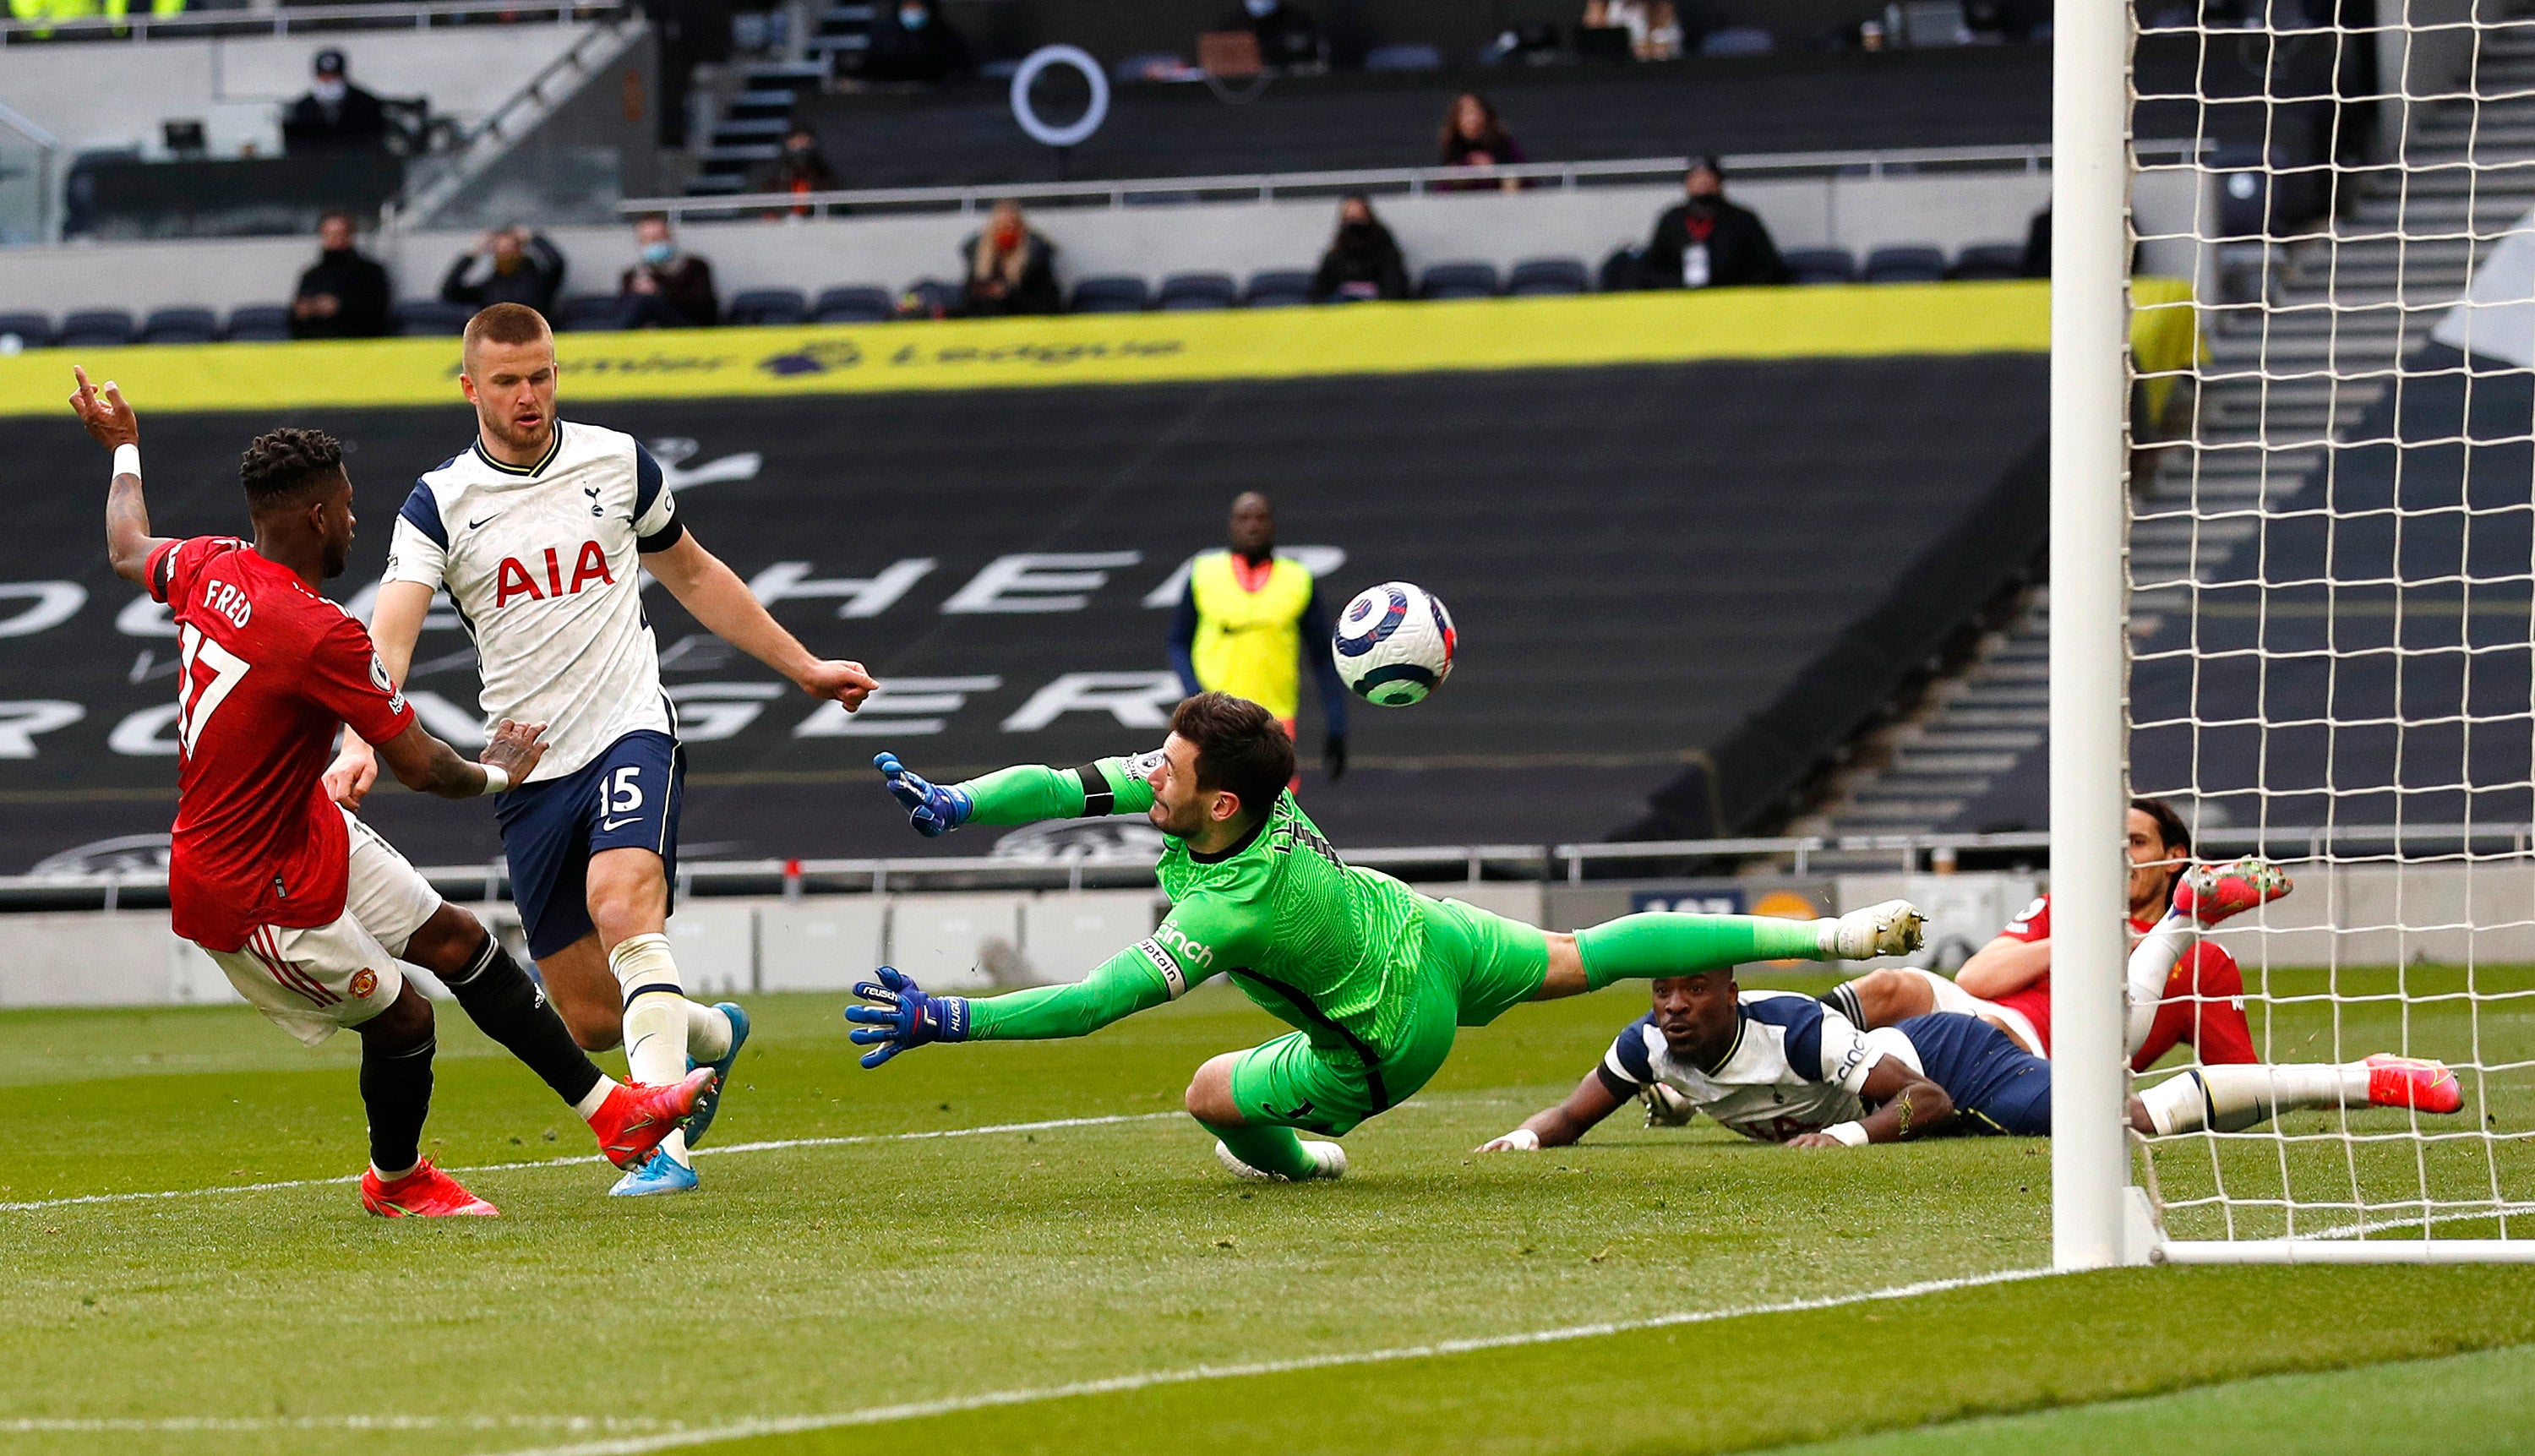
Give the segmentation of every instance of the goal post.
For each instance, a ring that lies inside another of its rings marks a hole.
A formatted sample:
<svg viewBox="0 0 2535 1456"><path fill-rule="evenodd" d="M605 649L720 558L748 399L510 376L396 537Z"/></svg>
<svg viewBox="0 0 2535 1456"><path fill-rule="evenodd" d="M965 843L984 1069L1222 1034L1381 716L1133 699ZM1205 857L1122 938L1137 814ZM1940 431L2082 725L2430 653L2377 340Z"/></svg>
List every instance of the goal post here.
<svg viewBox="0 0 2535 1456"><path fill-rule="evenodd" d="M2065 0L2056 13L2052 266L2050 695L2054 1265L2535 1261L2535 0ZM2143 1137L2126 1126L2130 1093L2199 1066L2197 1036L2134 1078L2125 1034L2126 802L2134 791L2172 804L2206 861L2259 852L2288 868L2296 892L2206 936L2231 958L2214 982L2170 983L2165 994L2213 1010L2240 1005L2257 1060L2302 1070L2303 1103L2261 1118L2193 1131ZM2398 1104L2367 1071L2372 1053L2440 1061L2454 1071L2455 1110Z"/></svg>

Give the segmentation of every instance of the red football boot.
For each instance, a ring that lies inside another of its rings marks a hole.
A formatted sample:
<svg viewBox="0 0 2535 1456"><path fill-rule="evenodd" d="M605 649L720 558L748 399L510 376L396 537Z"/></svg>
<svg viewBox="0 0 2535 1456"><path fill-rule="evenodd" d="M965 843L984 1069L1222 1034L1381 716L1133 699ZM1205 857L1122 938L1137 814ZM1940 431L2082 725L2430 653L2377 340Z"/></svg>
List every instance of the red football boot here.
<svg viewBox="0 0 2535 1456"><path fill-rule="evenodd" d="M365 1171L360 1184L362 1203L367 1212L380 1217L496 1217L500 1211L492 1204L476 1196L425 1159L410 1171L395 1180L382 1180L374 1170Z"/></svg>
<svg viewBox="0 0 2535 1456"><path fill-rule="evenodd" d="M2381 1053L2366 1057L2365 1064L2370 1068L2369 1095L2371 1106L2408 1108L2431 1113L2454 1113L2461 1108L2460 1085L2453 1071L2442 1062Z"/></svg>
<svg viewBox="0 0 2535 1456"><path fill-rule="evenodd" d="M716 1074L709 1067L699 1067L674 1084L621 1084L613 1089L589 1121L603 1154L619 1169L635 1168L692 1111L699 1097L713 1085Z"/></svg>
<svg viewBox="0 0 2535 1456"><path fill-rule="evenodd" d="M2262 857L2250 855L2228 864L2194 864L2179 879L2173 897L2174 908L2206 929L2234 916L2283 897L2293 889L2293 883L2277 863Z"/></svg>

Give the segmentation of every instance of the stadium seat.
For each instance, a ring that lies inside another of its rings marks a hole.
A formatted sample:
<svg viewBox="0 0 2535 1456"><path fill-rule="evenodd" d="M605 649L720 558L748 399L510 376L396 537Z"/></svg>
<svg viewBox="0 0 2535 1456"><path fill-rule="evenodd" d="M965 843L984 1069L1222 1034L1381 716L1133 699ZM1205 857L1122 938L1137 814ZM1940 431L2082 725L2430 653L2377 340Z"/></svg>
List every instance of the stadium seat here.
<svg viewBox="0 0 2535 1456"><path fill-rule="evenodd" d="M812 321L823 324L863 324L885 322L896 317L896 304L888 290L877 285L857 285L826 288L818 296L812 310Z"/></svg>
<svg viewBox="0 0 2535 1456"><path fill-rule="evenodd" d="M241 305L231 311L222 338L232 342L281 342L289 339L289 308L280 304Z"/></svg>
<svg viewBox="0 0 2535 1456"><path fill-rule="evenodd" d="M1306 304L1311 300L1312 275L1298 270L1267 270L1253 274L1243 293L1244 306L1255 308L1284 307Z"/></svg>
<svg viewBox="0 0 2535 1456"><path fill-rule="evenodd" d="M1403 42L1376 45L1366 52L1363 64L1364 71L1376 73L1424 72L1442 70L1444 64L1441 50L1434 44L1422 42Z"/></svg>
<svg viewBox="0 0 2535 1456"><path fill-rule="evenodd" d="M154 310L141 325L140 342L146 344L200 344L214 342L219 338L219 324L213 310L197 307L173 307Z"/></svg>
<svg viewBox="0 0 2535 1456"><path fill-rule="evenodd" d="M1890 246L1876 249L1867 256L1862 279L1871 284L1905 283L1930 283L1943 281L1947 275L1946 261L1941 249L1924 246Z"/></svg>
<svg viewBox="0 0 2535 1456"><path fill-rule="evenodd" d="M732 326L798 325L808 321L810 313L809 300L802 289L788 287L744 289L732 297L724 315L724 322Z"/></svg>
<svg viewBox="0 0 2535 1456"><path fill-rule="evenodd" d="M448 303L438 299L408 299L396 304L393 312L394 332L401 337L455 337L463 334L475 309L467 305Z"/></svg>
<svg viewBox="0 0 2535 1456"><path fill-rule="evenodd" d="M960 285L937 279L925 278L909 284L904 291L905 296L912 299L919 312L929 316L939 317L956 315L960 306L962 291Z"/></svg>
<svg viewBox="0 0 2535 1456"><path fill-rule="evenodd" d="M611 295L582 293L567 295L556 304L551 316L552 327L558 332L603 331L612 328L618 311L618 301Z"/></svg>
<svg viewBox="0 0 2535 1456"><path fill-rule="evenodd" d="M58 347L95 348L124 346L134 342L136 326L133 314L123 309L91 309L72 312L66 316L54 341Z"/></svg>
<svg viewBox="0 0 2535 1456"><path fill-rule="evenodd" d="M1949 275L1954 279L1966 281L1994 281L2023 278L2023 244L2000 242L1966 246L1957 255Z"/></svg>
<svg viewBox="0 0 2535 1456"><path fill-rule="evenodd" d="M1789 248L1781 256L1790 273L1792 282L1801 285L1854 283L1857 278L1857 260L1853 253L1843 248Z"/></svg>
<svg viewBox="0 0 2535 1456"><path fill-rule="evenodd" d="M30 312L0 312L0 336L15 335L23 348L38 348L49 344L53 336L52 323L47 315Z"/></svg>
<svg viewBox="0 0 2535 1456"><path fill-rule="evenodd" d="M1493 297L1500 289L1498 271L1494 265L1486 262L1461 261L1437 264L1426 268L1420 277L1417 292L1418 297L1434 300L1449 300Z"/></svg>
<svg viewBox="0 0 2535 1456"><path fill-rule="evenodd" d="M1724 57L1765 55L1774 52L1774 37L1769 31L1756 27L1743 26L1722 29L1705 34L1699 42L1698 53L1704 57Z"/></svg>
<svg viewBox="0 0 2535 1456"><path fill-rule="evenodd" d="M1079 313L1110 313L1143 311L1151 306L1150 288L1144 279L1136 276L1112 275L1091 277L1081 280L1074 287L1069 311Z"/></svg>
<svg viewBox="0 0 2535 1456"><path fill-rule="evenodd" d="M1165 279L1155 299L1155 307L1164 311L1190 311L1233 308L1239 299L1239 286L1229 275L1214 273L1190 273L1173 275Z"/></svg>
<svg viewBox="0 0 2535 1456"><path fill-rule="evenodd" d="M1538 258L1517 263L1508 277L1505 293L1517 297L1579 294L1590 290L1590 279L1584 264L1579 260L1569 258Z"/></svg>

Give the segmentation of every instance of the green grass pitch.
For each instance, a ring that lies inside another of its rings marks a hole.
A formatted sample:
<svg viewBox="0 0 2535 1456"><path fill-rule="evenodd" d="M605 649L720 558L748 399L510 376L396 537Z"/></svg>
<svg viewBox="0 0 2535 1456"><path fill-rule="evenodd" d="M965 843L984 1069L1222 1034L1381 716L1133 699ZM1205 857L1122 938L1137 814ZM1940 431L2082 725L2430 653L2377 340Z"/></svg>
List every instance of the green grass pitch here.
<svg viewBox="0 0 2535 1456"><path fill-rule="evenodd" d="M1999 1139L1811 1155L1616 1118L1579 1149L1479 1159L1467 1150L1567 1091L1644 999L1630 987L1517 1012L1464 1040L1434 1086L1347 1139L1355 1170L1343 1183L1255 1188L1223 1177L1177 1101L1198 1062L1279 1030L1231 992L1208 990L1077 1044L926 1048L872 1074L852 1065L835 996L766 996L695 1197L609 1200L581 1126L447 1006L430 1154L469 1182L504 1208L500 1221L393 1224L363 1217L348 1183L363 1150L350 1037L312 1055L242 1008L0 1015L0 1453L647 1450L730 1431L717 1452L978 1451L1709 1452L1834 1442L1847 1453L2492 1450L2535 1442L2535 1269L2159 1269L1976 1283L1863 1300L1874 1292L2012 1274L2048 1263L2048 1145ZM2467 1085L2496 1128L2535 1128L2535 1080L2517 1072ZM2231 1148L2278 1176L2336 1177L2337 1144ZM2535 1047L2535 1028L2512 1000L2483 1008L2482 1046ZM2396 1045L2395 1007L2345 1006L2346 1045ZM2328 1037L2327 1007L2286 1006L2274 1038ZM2510 1141L2499 1158L2513 1197L2535 1178L2535 1151ZM2188 1188L2190 1160L2164 1157L2169 1192Z"/></svg>

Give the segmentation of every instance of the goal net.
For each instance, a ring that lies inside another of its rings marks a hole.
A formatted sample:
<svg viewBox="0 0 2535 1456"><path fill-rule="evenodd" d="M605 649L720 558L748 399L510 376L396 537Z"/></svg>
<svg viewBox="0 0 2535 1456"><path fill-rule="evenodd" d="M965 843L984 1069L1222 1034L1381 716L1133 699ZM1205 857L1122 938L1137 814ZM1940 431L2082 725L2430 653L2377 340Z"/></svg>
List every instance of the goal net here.
<svg viewBox="0 0 2535 1456"><path fill-rule="evenodd" d="M2294 893L2211 935L2237 962L2254 1051L2268 1064L2357 1063L2375 1053L2438 1059L2454 1070L2462 1108L2450 1114L2366 1105L2293 1111L2244 1129L2133 1138L2132 1178L2146 1193L2163 1256L2180 1259L2535 1257L2535 5L2525 0L2134 0L2129 9L2128 134L2185 148L2133 150L2128 467L2127 765L2131 792L2168 799L2194 831L2200 859L2267 854L2295 878ZM2210 1051L2187 1045L2132 1084L2144 1088ZM2208 1011L2229 998L2203 983Z"/></svg>

